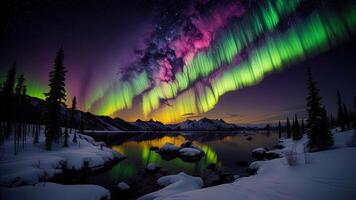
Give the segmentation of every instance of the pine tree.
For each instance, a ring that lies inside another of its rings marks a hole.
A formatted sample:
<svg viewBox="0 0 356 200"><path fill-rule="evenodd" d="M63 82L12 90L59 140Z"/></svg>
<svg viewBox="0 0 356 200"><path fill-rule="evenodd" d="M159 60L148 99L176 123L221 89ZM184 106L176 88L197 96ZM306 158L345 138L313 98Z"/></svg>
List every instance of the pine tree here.
<svg viewBox="0 0 356 200"><path fill-rule="evenodd" d="M291 136L291 127L290 122L288 116L287 119L286 126L287 138L290 138Z"/></svg>
<svg viewBox="0 0 356 200"><path fill-rule="evenodd" d="M11 131L11 126L14 110L13 112L14 103L13 105L14 94L14 90L16 78L16 64L15 62L9 70L8 70L5 82L4 82L0 99L0 104L2 112L0 114L0 121L4 121L6 122L5 133L5 137L9 136L9 135Z"/></svg>
<svg viewBox="0 0 356 200"><path fill-rule="evenodd" d="M18 151L18 148L21 136L24 137L22 134L23 132L23 127L22 116L21 116L23 112L22 110L23 108L23 102L24 98L23 94L24 82L25 80L23 75L20 75L17 80L16 86L15 89L15 93L14 98L15 96L14 102L16 106L15 105L14 111L15 109L14 121L16 121L16 127L14 133L14 154L16 155Z"/></svg>
<svg viewBox="0 0 356 200"><path fill-rule="evenodd" d="M343 108L344 120L344 125L346 130L349 130L350 128L349 118L349 114L348 112L345 104L343 104Z"/></svg>
<svg viewBox="0 0 356 200"><path fill-rule="evenodd" d="M282 130L280 121L279 120L278 126L279 138L283 137L282 136Z"/></svg>
<svg viewBox="0 0 356 200"><path fill-rule="evenodd" d="M311 150L317 150L324 149L330 147L333 143L333 139L328 127L326 111L324 107L321 104L321 98L319 95L319 89L317 88L316 81L313 80L312 72L310 67L308 67L308 76L307 80L308 92L307 103L308 123L309 129L308 131L309 143L308 145Z"/></svg>
<svg viewBox="0 0 356 200"><path fill-rule="evenodd" d="M83 115L81 112L80 123L79 130L82 135L84 132L84 124Z"/></svg>
<svg viewBox="0 0 356 200"><path fill-rule="evenodd" d="M337 91L337 107L338 105L337 112L337 125L340 126L342 131L345 131L346 130L345 123L345 119L343 105L340 93L341 92Z"/></svg>
<svg viewBox="0 0 356 200"><path fill-rule="evenodd" d="M45 133L46 137L46 149L51 151L52 142L60 137L61 133L60 127L61 121L61 117L60 112L61 106L65 106L66 95L65 86L65 78L66 70L63 62L64 60L64 55L63 48L60 48L57 53L56 58L54 64L54 69L50 72L49 77L49 83L50 91L44 95L46 95L46 108L47 106L45 118L46 129Z"/></svg>
<svg viewBox="0 0 356 200"><path fill-rule="evenodd" d="M68 116L69 115L65 114L65 123L64 138L64 142L63 146L66 147L68 147Z"/></svg>
<svg viewBox="0 0 356 200"><path fill-rule="evenodd" d="M302 119L301 128L301 137L303 137L305 130L304 119Z"/></svg>
<svg viewBox="0 0 356 200"><path fill-rule="evenodd" d="M293 138L294 140L298 140L301 139L301 135L300 128L298 120L297 115L295 115L294 122L293 121L294 127Z"/></svg>
<svg viewBox="0 0 356 200"><path fill-rule="evenodd" d="M78 128L74 125L76 125L75 120L76 105L77 103L75 95L72 100L72 106L70 112L70 121L72 125L70 126L74 129Z"/></svg>
<svg viewBox="0 0 356 200"><path fill-rule="evenodd" d="M356 134L356 97L354 97L354 112L353 127Z"/></svg>

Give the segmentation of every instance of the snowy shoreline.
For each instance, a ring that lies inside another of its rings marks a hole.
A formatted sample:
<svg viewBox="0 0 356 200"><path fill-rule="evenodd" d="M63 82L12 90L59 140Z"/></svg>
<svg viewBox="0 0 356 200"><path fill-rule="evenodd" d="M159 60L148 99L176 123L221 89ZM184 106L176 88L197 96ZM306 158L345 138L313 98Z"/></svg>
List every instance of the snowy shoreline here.
<svg viewBox="0 0 356 200"><path fill-rule="evenodd" d="M33 184L43 181L54 180L64 174L69 173L69 174L93 172L109 167L126 157L104 146L104 144L100 142L95 142L95 140L89 136L77 134L77 143L72 142L73 134L69 134L69 147L62 147L62 144L55 144L52 151L46 151L44 148L44 135L41 131L38 144L32 144L32 138L28 138L25 145L25 151L21 152L17 155L14 155L12 149L13 142L11 139L6 141L3 145L3 155L0 161L0 169L2 172L0 176L0 186L15 186Z"/></svg>
<svg viewBox="0 0 356 200"><path fill-rule="evenodd" d="M283 139L281 142L286 148L269 151L283 156L272 160L258 161L251 163L250 168L256 170L256 174L251 176L238 178L235 182L216 186L199 189L189 189L174 188L173 185L168 185L162 189L146 195L142 197L146 200L152 200L157 198L161 200L183 200L188 199L192 200L207 199L242 200L257 199L278 200L291 199L295 200L322 199L330 200L339 199L352 200L356 195L356 175L354 171L356 168L356 148L347 145L354 135L354 131L339 132L333 131L335 143L333 148L328 150L310 153L305 151L305 146L309 139L305 135L300 141L294 141L291 139ZM289 156L292 151L295 157L294 163L289 163ZM185 180L187 182L193 182L193 178L191 181ZM167 188L171 191L167 194Z"/></svg>

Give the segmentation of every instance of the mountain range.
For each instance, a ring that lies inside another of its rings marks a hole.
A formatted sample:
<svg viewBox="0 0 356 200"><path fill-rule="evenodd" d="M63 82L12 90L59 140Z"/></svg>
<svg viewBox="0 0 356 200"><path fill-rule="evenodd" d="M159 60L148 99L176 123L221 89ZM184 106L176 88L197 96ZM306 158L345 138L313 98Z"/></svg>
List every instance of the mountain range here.
<svg viewBox="0 0 356 200"><path fill-rule="evenodd" d="M199 120L187 120L180 123L174 124L164 124L158 121L155 121L151 119L149 121L145 121L138 119L134 122L128 122L118 117L114 118L107 116L100 116L87 112L83 112L76 109L74 117L74 121L69 122L69 126L74 127L81 123L80 122L81 116L83 121L83 125L86 130L116 131L211 131L215 130L218 131L245 130L246 128L225 122L223 119L213 119L203 118ZM21 117L30 123L36 123L36 119L41 119L42 114L45 109L45 101L37 98L32 97L28 97L24 107L24 110ZM61 115L64 122L66 115L69 116L70 110L62 106Z"/></svg>

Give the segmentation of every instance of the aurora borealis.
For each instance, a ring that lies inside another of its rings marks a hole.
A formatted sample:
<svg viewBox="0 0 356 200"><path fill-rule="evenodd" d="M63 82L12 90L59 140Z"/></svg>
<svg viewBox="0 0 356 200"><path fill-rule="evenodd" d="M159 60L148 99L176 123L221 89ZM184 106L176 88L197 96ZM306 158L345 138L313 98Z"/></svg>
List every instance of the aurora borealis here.
<svg viewBox="0 0 356 200"><path fill-rule="evenodd" d="M70 97L75 96L79 97L80 108L99 115L120 116L124 112L136 113L129 118L153 119L168 123L185 120L187 116L200 116L213 110L227 93L239 91L243 88L261 83L270 74L295 65L331 50L353 38L356 30L356 6L351 0L339 5L331 2L304 0L292 0L287 3L283 0L247 1L224 0L223 2L204 0L187 2L166 2L159 6L153 6L153 12L142 12L147 21L135 19L127 23L124 18L121 27L127 31L116 36L124 40L116 47L127 46L125 50L106 50L102 47L93 50L104 57L112 60L102 63L96 61L100 56L94 56L84 63L85 57L74 57L71 53L78 55L87 50L74 47L64 53L69 56L67 90ZM46 77L48 71L25 68L29 95L41 98L46 90ZM40 47L33 50L44 60L37 62L43 65L50 65L54 53L42 51ZM88 41L82 42L89 48L97 35L93 34ZM84 30L80 30L80 34L92 34ZM113 31L109 38L115 38L116 31ZM239 102L238 98L229 101ZM2 65L1 74L5 72ZM103 31L103 38L107 37ZM111 29L117 29L111 25ZM141 3L136 3L141 7ZM51 48L55 49L58 45Z"/></svg>

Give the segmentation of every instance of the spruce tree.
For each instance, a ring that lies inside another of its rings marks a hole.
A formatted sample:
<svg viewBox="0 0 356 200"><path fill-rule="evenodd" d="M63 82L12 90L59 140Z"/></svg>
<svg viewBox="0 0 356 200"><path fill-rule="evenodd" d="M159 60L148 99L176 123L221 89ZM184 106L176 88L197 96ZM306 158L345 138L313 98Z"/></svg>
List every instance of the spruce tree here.
<svg viewBox="0 0 356 200"><path fill-rule="evenodd" d="M74 129L78 128L76 126L75 119L76 105L77 103L75 95L72 100L72 106L70 112L70 119L71 127Z"/></svg>
<svg viewBox="0 0 356 200"><path fill-rule="evenodd" d="M304 119L302 119L301 128L301 137L303 137L305 130Z"/></svg>
<svg viewBox="0 0 356 200"><path fill-rule="evenodd" d="M345 104L343 104L343 110L344 118L344 122L345 130L349 130L350 129L350 125L349 120L350 122L349 118L349 114L348 112Z"/></svg>
<svg viewBox="0 0 356 200"><path fill-rule="evenodd" d="M63 146L66 147L68 147L68 116L69 115L65 114L65 123L64 138L64 142Z"/></svg>
<svg viewBox="0 0 356 200"><path fill-rule="evenodd" d="M13 112L14 102L13 103L14 95L14 90L16 78L16 63L14 63L7 73L5 82L4 82L0 99L1 101L0 105L1 107L2 112L0 114L1 116L0 121L4 121L6 122L5 133L5 137L9 136L9 135L11 131L11 122L13 117L14 111Z"/></svg>
<svg viewBox="0 0 356 200"><path fill-rule="evenodd" d="M283 137L282 136L282 130L280 120L278 124L278 128L279 138Z"/></svg>
<svg viewBox="0 0 356 200"><path fill-rule="evenodd" d="M343 105L340 92L338 90L337 93L337 125L340 126L342 131L345 131L346 130L345 123L345 119Z"/></svg>
<svg viewBox="0 0 356 200"><path fill-rule="evenodd" d="M293 138L294 140L298 140L301 139L301 135L299 123L297 116L298 115L295 115L294 122L293 121L294 127Z"/></svg>
<svg viewBox="0 0 356 200"><path fill-rule="evenodd" d="M290 122L288 116L287 119L286 126L287 138L290 138L291 136L291 127Z"/></svg>
<svg viewBox="0 0 356 200"><path fill-rule="evenodd" d="M354 97L354 115L353 124L353 128L356 134L356 97Z"/></svg>
<svg viewBox="0 0 356 200"><path fill-rule="evenodd" d="M50 91L45 94L46 98L46 112L45 119L46 129L45 133L46 137L46 149L51 151L52 142L60 137L61 133L60 125L61 123L61 106L65 106L66 95L65 86L65 79L66 69L64 65L64 55L63 48L61 47L57 53L56 58L54 64L54 69L49 74L49 83Z"/></svg>
<svg viewBox="0 0 356 200"><path fill-rule="evenodd" d="M308 128L309 126L308 133L309 141L308 145L311 150L319 150L324 149L330 147L333 143L333 139L328 127L326 110L321 104L321 98L319 95L319 90L317 87L316 82L313 78L310 66L308 70L307 76L308 75L307 81L308 91L307 103L308 123Z"/></svg>

